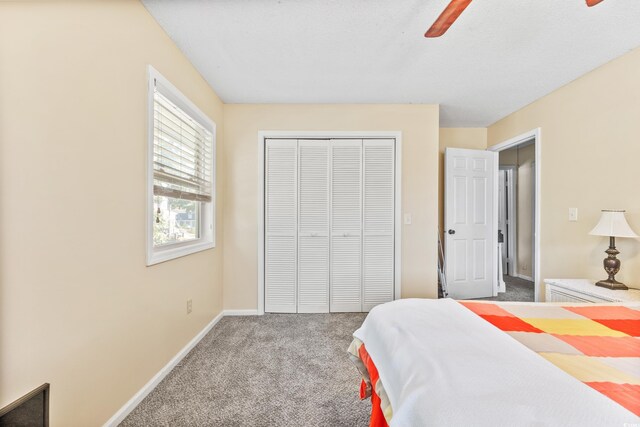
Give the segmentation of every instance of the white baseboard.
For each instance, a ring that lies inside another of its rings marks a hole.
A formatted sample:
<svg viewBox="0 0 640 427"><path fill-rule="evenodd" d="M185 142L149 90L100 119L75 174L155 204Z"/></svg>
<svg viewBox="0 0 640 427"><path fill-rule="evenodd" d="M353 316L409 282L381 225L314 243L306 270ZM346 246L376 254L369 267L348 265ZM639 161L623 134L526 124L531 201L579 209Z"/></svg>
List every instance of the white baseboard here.
<svg viewBox="0 0 640 427"><path fill-rule="evenodd" d="M224 316L253 316L258 315L258 311L255 309L240 309L236 310L224 310L223 312Z"/></svg>
<svg viewBox="0 0 640 427"><path fill-rule="evenodd" d="M122 422L131 411L159 384L171 371L198 343L220 320L223 316L228 315L224 311L219 314L182 349L146 384L119 410L105 423L103 427L115 427Z"/></svg>
<svg viewBox="0 0 640 427"><path fill-rule="evenodd" d="M533 278L522 274L516 274L515 277L517 277L521 279L533 282Z"/></svg>

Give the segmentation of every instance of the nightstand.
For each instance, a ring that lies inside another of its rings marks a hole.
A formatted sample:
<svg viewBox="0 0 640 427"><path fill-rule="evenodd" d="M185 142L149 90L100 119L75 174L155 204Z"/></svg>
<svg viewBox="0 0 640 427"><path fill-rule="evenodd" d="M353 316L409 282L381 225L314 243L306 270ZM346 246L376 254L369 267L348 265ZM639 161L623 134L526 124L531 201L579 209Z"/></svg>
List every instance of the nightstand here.
<svg viewBox="0 0 640 427"><path fill-rule="evenodd" d="M640 290L636 289L622 290L613 290L601 287L595 285L595 281L584 279L545 279L544 282L546 286L545 299L546 302L589 302L593 303L620 302L640 302Z"/></svg>

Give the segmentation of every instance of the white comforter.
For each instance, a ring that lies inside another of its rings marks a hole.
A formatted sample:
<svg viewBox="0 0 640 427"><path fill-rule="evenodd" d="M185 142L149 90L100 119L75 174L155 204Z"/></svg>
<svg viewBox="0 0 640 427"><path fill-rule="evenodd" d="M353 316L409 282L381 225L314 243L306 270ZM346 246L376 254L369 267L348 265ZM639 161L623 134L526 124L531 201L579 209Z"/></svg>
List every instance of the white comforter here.
<svg viewBox="0 0 640 427"><path fill-rule="evenodd" d="M453 300L447 299L435 300L405 299L375 307L354 335L363 342L377 368L393 410L391 426L597 426L609 426L640 425L640 420L632 413L558 368Z"/></svg>

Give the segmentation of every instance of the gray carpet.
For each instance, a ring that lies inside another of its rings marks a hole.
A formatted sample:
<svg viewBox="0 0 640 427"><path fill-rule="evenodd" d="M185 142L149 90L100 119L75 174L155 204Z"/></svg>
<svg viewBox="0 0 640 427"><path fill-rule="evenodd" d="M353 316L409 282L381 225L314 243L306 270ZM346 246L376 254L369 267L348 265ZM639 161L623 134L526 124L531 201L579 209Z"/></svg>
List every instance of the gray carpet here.
<svg viewBox="0 0 640 427"><path fill-rule="evenodd" d="M506 292L502 293L498 293L498 297L484 298L479 298L479 300L500 301L512 301L533 302L535 298L534 282L515 277L503 275L506 285Z"/></svg>
<svg viewBox="0 0 640 427"><path fill-rule="evenodd" d="M119 426L369 426L370 401L360 401L358 396L360 377L356 369L348 359L346 351L351 340L351 334L363 323L366 313L342 314L268 314L263 316L225 317L211 331Z"/></svg>

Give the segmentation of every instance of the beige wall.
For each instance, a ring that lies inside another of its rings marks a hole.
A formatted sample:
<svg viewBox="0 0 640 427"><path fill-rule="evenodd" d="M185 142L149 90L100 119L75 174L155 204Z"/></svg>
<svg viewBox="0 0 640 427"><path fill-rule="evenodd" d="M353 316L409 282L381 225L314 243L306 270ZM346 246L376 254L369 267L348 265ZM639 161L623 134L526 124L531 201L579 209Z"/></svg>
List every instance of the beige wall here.
<svg viewBox="0 0 640 427"><path fill-rule="evenodd" d="M640 156L640 48L541 99L485 129L439 129L437 105L224 105L138 1L116 0L107 2L52 1L0 3L0 236L0 408L44 382L51 382L51 426L90 426L103 424L224 307L228 309L254 309L257 305L257 134L259 130L343 131L372 130L403 131L403 213L413 214L413 225L403 225L402 297L436 297L436 232L444 147L485 148L537 127L542 127L542 277L604 277L601 262L607 239L587 235L603 208L627 208L629 223L640 233L639 169L635 165ZM145 267L146 64L152 64L215 121L218 127L217 248L151 267ZM619 239L623 269L618 278L640 288L640 240ZM568 207L579 207L579 222L567 222ZM193 298L194 313L186 315L186 299Z"/></svg>
<svg viewBox="0 0 640 427"><path fill-rule="evenodd" d="M226 195L224 211L225 219L224 301L225 309L257 309L258 193L258 130L315 131L402 131L402 211L413 215L413 225L403 225L402 244L402 297L437 297L436 245L438 158L438 105L225 105L225 133Z"/></svg>
<svg viewBox="0 0 640 427"><path fill-rule="evenodd" d="M444 155L446 148L460 148L469 149L486 150L487 146L487 128L441 128L439 132L440 139L439 144L439 187L438 191L439 209L439 229L444 233Z"/></svg>
<svg viewBox="0 0 640 427"><path fill-rule="evenodd" d="M517 257L517 274L527 277L533 277L533 238L535 171L535 145L531 144L521 148L517 147L499 152L499 161L500 165L516 166L517 181L516 200L516 216L517 231L516 235Z"/></svg>
<svg viewBox="0 0 640 427"><path fill-rule="evenodd" d="M94 426L103 424L222 309L222 155L218 162L218 248L150 267L145 267L146 127L147 64L152 64L218 124L218 153L223 149L223 104L138 1L115 1L101 2L63 1L0 3L0 235L0 408L44 382L51 382L51 426ZM193 314L186 315L186 298L193 298Z"/></svg>
<svg viewBox="0 0 640 427"><path fill-rule="evenodd" d="M638 165L640 152L640 47L578 79L490 126L487 132L490 146L538 127L541 129L541 278L562 277L606 278L601 263L608 244L608 238L587 235L597 222L602 208L626 209L628 222L636 232L640 232L640 169ZM623 268L616 278L640 289L640 241L635 239L617 239ZM568 222L568 210L571 206L579 208L579 221Z"/></svg>

